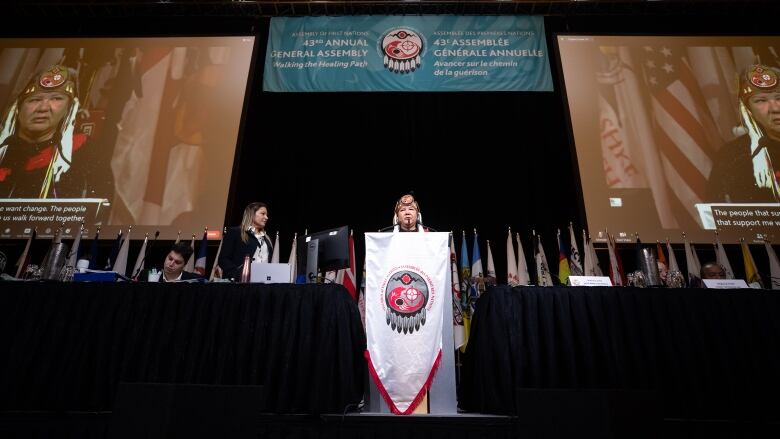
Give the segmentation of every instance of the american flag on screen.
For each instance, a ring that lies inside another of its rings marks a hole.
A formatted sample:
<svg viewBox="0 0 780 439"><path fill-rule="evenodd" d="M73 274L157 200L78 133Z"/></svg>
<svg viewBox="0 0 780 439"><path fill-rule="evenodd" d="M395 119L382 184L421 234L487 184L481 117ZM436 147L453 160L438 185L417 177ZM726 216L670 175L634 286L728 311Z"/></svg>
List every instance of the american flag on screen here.
<svg viewBox="0 0 780 439"><path fill-rule="evenodd" d="M694 204L704 201L707 180L712 167L714 154L725 141L715 123L702 91L700 82L687 60L687 49L670 45L648 45L641 48L641 57L640 61L650 96L654 135L664 173L672 194L693 218L698 217Z"/></svg>

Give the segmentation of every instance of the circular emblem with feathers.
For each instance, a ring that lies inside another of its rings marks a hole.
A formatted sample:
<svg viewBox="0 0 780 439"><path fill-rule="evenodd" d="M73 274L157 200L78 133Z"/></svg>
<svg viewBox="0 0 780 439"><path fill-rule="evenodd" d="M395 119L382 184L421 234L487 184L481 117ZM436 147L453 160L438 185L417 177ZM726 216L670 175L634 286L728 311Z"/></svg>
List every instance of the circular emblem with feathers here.
<svg viewBox="0 0 780 439"><path fill-rule="evenodd" d="M387 69L397 73L409 73L420 67L421 63L421 56L423 48L423 40L417 33L407 28L396 28L390 30L384 34L381 44L384 57L384 65Z"/></svg>
<svg viewBox="0 0 780 439"><path fill-rule="evenodd" d="M406 269L402 269L390 274L389 279L385 287L386 322L392 329L405 334L419 330L426 320L426 306L429 300L430 288L422 275Z"/></svg>

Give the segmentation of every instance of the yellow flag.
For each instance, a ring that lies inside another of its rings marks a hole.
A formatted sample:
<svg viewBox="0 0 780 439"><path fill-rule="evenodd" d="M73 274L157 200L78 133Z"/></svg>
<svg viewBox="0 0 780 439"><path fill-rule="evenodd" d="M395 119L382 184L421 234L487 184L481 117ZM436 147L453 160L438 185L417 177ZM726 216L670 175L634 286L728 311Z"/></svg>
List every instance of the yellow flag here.
<svg viewBox="0 0 780 439"><path fill-rule="evenodd" d="M762 284L761 279L759 275L753 258L747 245L743 239L741 239L741 246L746 276L746 281L751 287L755 287L762 288Z"/></svg>

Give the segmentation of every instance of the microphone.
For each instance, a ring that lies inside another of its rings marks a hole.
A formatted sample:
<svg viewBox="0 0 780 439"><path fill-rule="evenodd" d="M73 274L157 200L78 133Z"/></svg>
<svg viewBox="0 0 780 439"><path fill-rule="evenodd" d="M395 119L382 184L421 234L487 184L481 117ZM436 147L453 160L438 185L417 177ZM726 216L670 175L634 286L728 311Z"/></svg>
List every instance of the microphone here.
<svg viewBox="0 0 780 439"><path fill-rule="evenodd" d="M138 277L143 268L145 261L145 260L151 249L154 245L160 233L158 229L155 233L152 243L146 248L145 252L140 265L137 272L133 274L132 279L137 280Z"/></svg>
<svg viewBox="0 0 780 439"><path fill-rule="evenodd" d="M431 231L435 232L436 230L428 226L424 226L420 219L417 219L415 223L416 225L421 227L425 227ZM390 231L394 229L396 225L392 225L379 229L378 233ZM400 226L400 222L398 225Z"/></svg>

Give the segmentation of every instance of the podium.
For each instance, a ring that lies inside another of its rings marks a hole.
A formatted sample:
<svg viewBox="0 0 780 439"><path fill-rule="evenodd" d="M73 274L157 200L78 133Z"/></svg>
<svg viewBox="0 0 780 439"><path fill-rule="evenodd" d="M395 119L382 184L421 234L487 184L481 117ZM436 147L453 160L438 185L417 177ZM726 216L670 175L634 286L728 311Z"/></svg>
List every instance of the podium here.
<svg viewBox="0 0 780 439"><path fill-rule="evenodd" d="M377 288L380 284L373 281L381 278L386 281L396 267L404 268L415 267L427 264L439 268L443 265L446 267L442 285L435 285L435 289L439 292L436 296L440 302L441 310L441 319L437 324L441 325L441 359L437 370L430 385L427 397L429 405L428 413L434 415L457 415L456 377L455 366L455 350L453 337L452 290L452 275L450 267L450 233L429 232L427 233L366 233L366 296L367 316L366 321L367 339L371 330L370 325L377 325L379 330L387 331L384 321L369 320L369 299L384 297L385 292ZM388 414L392 411L384 399L374 379L369 376L368 391L364 413L371 414ZM445 252L440 248L443 240ZM383 365L377 365L378 370ZM385 253L390 253L389 258Z"/></svg>

